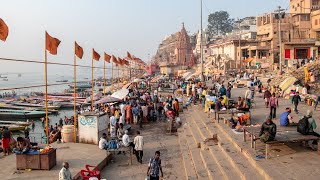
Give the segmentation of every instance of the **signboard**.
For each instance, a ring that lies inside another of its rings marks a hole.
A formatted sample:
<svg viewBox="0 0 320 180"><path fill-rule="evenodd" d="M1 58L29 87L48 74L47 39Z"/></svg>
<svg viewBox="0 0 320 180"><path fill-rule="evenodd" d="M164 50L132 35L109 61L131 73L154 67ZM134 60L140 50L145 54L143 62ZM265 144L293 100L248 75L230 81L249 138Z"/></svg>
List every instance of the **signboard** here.
<svg viewBox="0 0 320 180"><path fill-rule="evenodd" d="M79 115L78 122L79 120L79 142L81 143L94 144L98 144L99 140L99 139L102 135L102 133L107 133L107 128L108 116L103 116L99 117L98 115L89 114L91 115Z"/></svg>

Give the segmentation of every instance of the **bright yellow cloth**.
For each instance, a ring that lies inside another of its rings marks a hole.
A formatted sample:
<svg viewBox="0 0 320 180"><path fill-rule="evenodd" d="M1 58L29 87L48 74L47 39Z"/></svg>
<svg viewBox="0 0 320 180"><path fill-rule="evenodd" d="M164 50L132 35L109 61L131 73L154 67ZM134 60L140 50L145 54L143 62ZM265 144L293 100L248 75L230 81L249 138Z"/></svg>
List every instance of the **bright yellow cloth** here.
<svg viewBox="0 0 320 180"><path fill-rule="evenodd" d="M190 85L188 83L186 87L187 96L189 96L190 92Z"/></svg>
<svg viewBox="0 0 320 180"><path fill-rule="evenodd" d="M203 96L206 96L207 94L206 90L203 90L202 93Z"/></svg>
<svg viewBox="0 0 320 180"><path fill-rule="evenodd" d="M223 95L223 100L221 102L222 105L228 106L228 101L229 103L228 99L226 95Z"/></svg>

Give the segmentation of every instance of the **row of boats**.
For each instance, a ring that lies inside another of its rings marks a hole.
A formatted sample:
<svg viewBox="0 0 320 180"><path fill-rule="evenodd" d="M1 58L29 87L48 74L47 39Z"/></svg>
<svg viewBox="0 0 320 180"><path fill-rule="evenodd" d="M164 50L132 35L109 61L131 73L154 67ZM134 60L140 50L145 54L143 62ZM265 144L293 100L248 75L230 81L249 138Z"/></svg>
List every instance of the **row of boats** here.
<svg viewBox="0 0 320 180"><path fill-rule="evenodd" d="M45 105L45 101L43 96L34 96L32 97L20 97L19 100L14 98L0 99L0 119L36 119L41 118L46 116L45 108L46 109ZM90 98L89 100L85 97L76 97L76 103L74 103L74 97L70 94L56 93L58 94L52 94L48 95L48 113L51 114L58 113L60 109L74 108L74 104L76 107L90 105Z"/></svg>
<svg viewBox="0 0 320 180"><path fill-rule="evenodd" d="M6 121L0 120L0 126L2 127L6 127L11 131L22 131L28 128L32 123L28 122L18 121Z"/></svg>

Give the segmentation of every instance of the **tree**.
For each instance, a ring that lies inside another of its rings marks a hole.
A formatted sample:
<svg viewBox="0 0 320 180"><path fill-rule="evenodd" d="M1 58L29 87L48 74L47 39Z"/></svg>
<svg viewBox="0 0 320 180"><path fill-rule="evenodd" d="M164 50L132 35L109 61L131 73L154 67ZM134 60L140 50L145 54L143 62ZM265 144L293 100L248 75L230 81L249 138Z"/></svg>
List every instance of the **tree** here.
<svg viewBox="0 0 320 180"><path fill-rule="evenodd" d="M216 11L218 12L211 13L208 17L208 33L210 36L219 35L223 35L227 33L232 31L233 27L234 19L232 19L227 11Z"/></svg>

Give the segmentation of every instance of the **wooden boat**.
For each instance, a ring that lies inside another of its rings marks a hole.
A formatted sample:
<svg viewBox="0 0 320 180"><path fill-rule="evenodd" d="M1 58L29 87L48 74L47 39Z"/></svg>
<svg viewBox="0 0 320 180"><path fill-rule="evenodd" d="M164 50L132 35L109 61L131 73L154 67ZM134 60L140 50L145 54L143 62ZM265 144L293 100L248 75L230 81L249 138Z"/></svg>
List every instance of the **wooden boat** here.
<svg viewBox="0 0 320 180"><path fill-rule="evenodd" d="M25 103L18 102L14 102L11 104L18 106L32 107L39 108L45 108L45 105L41 104ZM62 106L59 105L48 105L48 109L58 109Z"/></svg>
<svg viewBox="0 0 320 180"><path fill-rule="evenodd" d="M83 89L92 88L92 85L88 83L77 83L76 86L77 89ZM74 85L72 84L69 85L70 88L74 88Z"/></svg>
<svg viewBox="0 0 320 180"><path fill-rule="evenodd" d="M31 122L16 121L6 121L0 120L0 126L2 126L2 124L15 125L22 126L26 126L26 127L31 125Z"/></svg>
<svg viewBox="0 0 320 180"><path fill-rule="evenodd" d="M57 80L59 81L55 81L58 82L68 82L68 80Z"/></svg>
<svg viewBox="0 0 320 180"><path fill-rule="evenodd" d="M21 110L36 111L45 111L45 108L44 107L42 108L24 107L26 106L15 106L7 104L0 104L0 109L6 109ZM58 110L54 109L48 109L48 112L54 113L58 113Z"/></svg>
<svg viewBox="0 0 320 180"><path fill-rule="evenodd" d="M41 111L36 111L20 110L4 109L0 109L0 118L5 119L16 119L37 118L45 117L46 113L47 112Z"/></svg>
<svg viewBox="0 0 320 180"><path fill-rule="evenodd" d="M9 124L1 124L2 127L8 127L9 131L21 131L26 129L28 127L24 126L21 126Z"/></svg>
<svg viewBox="0 0 320 180"><path fill-rule="evenodd" d="M61 103L61 108L74 108L74 102L61 102L60 105ZM80 106L80 104L78 103L76 103L76 107Z"/></svg>

